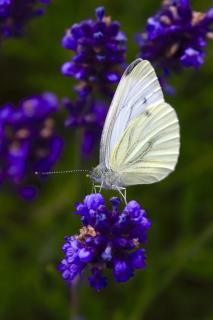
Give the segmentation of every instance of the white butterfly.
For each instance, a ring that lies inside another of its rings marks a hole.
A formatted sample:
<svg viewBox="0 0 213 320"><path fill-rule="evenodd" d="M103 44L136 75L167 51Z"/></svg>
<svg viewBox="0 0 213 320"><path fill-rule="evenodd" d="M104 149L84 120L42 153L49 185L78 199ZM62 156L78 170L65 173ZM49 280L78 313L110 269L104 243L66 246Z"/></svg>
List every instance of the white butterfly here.
<svg viewBox="0 0 213 320"><path fill-rule="evenodd" d="M149 61L137 59L128 66L123 75L116 91L105 122L102 134L100 148L100 164L91 172L90 177L94 183L99 183L101 188L118 190L122 195L126 202L126 186L141 184L149 184L157 182L163 179L174 170L178 159L180 143L179 122L175 111L170 105L165 102L161 88L155 72Z"/></svg>

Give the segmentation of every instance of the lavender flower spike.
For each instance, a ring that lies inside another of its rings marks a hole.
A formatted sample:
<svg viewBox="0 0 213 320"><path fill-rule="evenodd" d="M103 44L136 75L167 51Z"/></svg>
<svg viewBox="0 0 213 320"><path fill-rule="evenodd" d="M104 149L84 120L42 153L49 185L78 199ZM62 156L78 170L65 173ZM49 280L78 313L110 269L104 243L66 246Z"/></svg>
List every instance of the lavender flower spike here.
<svg viewBox="0 0 213 320"><path fill-rule="evenodd" d="M81 149L82 147L82 153L87 156L90 155L96 144L100 139L101 133L108 108L107 104L99 100L91 99L88 97L83 98L78 98L75 102L71 102L68 98L63 98L62 103L69 113L68 117L65 122L65 126L70 128L83 129L82 144Z"/></svg>
<svg viewBox="0 0 213 320"><path fill-rule="evenodd" d="M74 25L68 29L62 40L62 46L66 49L75 52L70 61L64 63L61 69L62 75L75 78L79 83L74 87L77 94L77 98L75 102L71 102L67 97L62 102L69 113L68 117L65 123L65 127L78 128L82 128L83 134L82 151L85 156L90 155L100 137L101 132L110 102L115 90L115 84L117 84L121 76L125 59L126 45L126 36L120 29L120 24L116 21L111 21L110 17L105 16L105 11L103 7L96 8L96 21L89 19Z"/></svg>
<svg viewBox="0 0 213 320"><path fill-rule="evenodd" d="M34 96L21 101L17 109L10 104L6 104L0 107L0 187L4 183L8 183L21 194L24 199L32 199L36 193L36 188L33 182L35 180L34 171L49 171L57 161L61 153L63 145L63 140L56 134L53 116L58 110L58 101L54 94L50 93L45 93L40 96Z"/></svg>
<svg viewBox="0 0 213 320"><path fill-rule="evenodd" d="M151 225L151 221L146 217L146 213L135 200L130 201L123 210L119 212L120 199L115 197L110 199L112 210L107 209L104 198L101 194L92 194L86 196L83 203L76 204L76 213L81 216L82 227L78 235L70 236L65 237L65 242L62 248L64 254L64 258L58 267L58 269L61 273L64 280L71 285L77 276L82 275L83 271L88 268L90 273L88 280L90 285L98 291L107 286L107 279L104 275L104 270L111 269L116 282L125 282L134 276L135 270L144 268L146 258L145 251L141 246L147 242L147 232Z"/></svg>
<svg viewBox="0 0 213 320"><path fill-rule="evenodd" d="M212 29L213 15L213 7L206 12L205 13L193 11L188 0L164 0L161 9L153 16L147 20L146 31L137 36L137 42L141 51L140 56L145 59L149 60L161 70L162 75L167 75L171 71L180 71L181 69L190 67L196 69L197 69L204 63L205 51L208 39L212 39L213 37Z"/></svg>
<svg viewBox="0 0 213 320"><path fill-rule="evenodd" d="M36 16L43 14L44 10L41 4L45 4L46 5L50 3L50 0L24 0L26 1L20 0L1 0L0 3L0 43L4 38L16 37L22 35L24 27L28 20L29 20Z"/></svg>
<svg viewBox="0 0 213 320"><path fill-rule="evenodd" d="M66 49L73 51L75 54L70 61L64 63L61 69L63 75L75 78L79 83L76 90L81 97L87 95L92 92L97 92L112 95L112 85L119 82L122 70L122 65L125 61L126 43L126 37L124 33L119 30L120 24L116 21L111 21L110 17L105 16L105 11L103 7L96 8L96 21L89 19L73 25L72 27L68 29L62 40L62 46Z"/></svg>

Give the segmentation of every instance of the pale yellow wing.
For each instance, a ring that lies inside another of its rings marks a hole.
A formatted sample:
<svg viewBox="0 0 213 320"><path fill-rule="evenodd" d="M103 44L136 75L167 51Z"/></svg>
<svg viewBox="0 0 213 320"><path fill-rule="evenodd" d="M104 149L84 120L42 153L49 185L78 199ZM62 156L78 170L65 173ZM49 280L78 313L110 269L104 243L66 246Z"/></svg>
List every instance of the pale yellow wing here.
<svg viewBox="0 0 213 320"><path fill-rule="evenodd" d="M154 69L148 60L137 59L130 64L124 73L119 83L106 118L101 138L100 153L100 163L103 163L106 167L110 169L109 160L113 150L131 121L145 111L149 106L163 102L164 100L163 94Z"/></svg>
<svg viewBox="0 0 213 320"><path fill-rule="evenodd" d="M179 153L180 140L179 125L178 119L175 110L168 104L163 102L159 104L150 106L136 118L130 122L128 126L119 141L116 145L110 157L110 166L114 172L118 172L124 185L148 184L163 180L167 175L173 171L176 165Z"/></svg>

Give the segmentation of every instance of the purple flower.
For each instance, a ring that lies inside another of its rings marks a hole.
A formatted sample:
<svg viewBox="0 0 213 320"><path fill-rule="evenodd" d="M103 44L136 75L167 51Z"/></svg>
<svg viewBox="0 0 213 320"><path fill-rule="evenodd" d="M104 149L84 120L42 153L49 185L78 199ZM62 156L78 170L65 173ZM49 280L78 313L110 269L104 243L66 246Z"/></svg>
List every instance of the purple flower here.
<svg viewBox="0 0 213 320"><path fill-rule="evenodd" d="M137 36L137 42L141 51L140 55L141 57L150 61L159 68L162 77L166 77L172 71L178 71L189 67L197 69L204 63L205 51L208 39L212 39L213 35L211 27L213 20L213 8L211 8L205 13L193 11L188 0L164 0L161 9L153 16L147 20L146 31Z"/></svg>
<svg viewBox="0 0 213 320"><path fill-rule="evenodd" d="M107 286L107 279L104 275L104 270L111 269L116 282L125 282L134 276L135 270L145 268L145 250L140 247L147 241L147 232L151 226L151 222L147 217L145 212L136 201L130 201L123 210L119 212L120 198L110 198L112 208L111 211L106 207L104 197L100 194L90 194L85 197L84 202L76 204L76 210L75 214L79 214L83 225L78 235L65 237L65 242L62 248L64 254L64 258L58 267L58 269L62 274L64 280L71 285L77 276L81 276L86 267L90 273L88 278L90 286L94 287L98 291Z"/></svg>
<svg viewBox="0 0 213 320"><path fill-rule="evenodd" d="M111 21L110 17L105 16L105 11L103 7L98 7L96 11L97 20L86 20L74 25L66 31L66 33L62 40L62 46L66 49L75 52L70 61L64 63L61 68L61 71L64 76L75 78L78 82L74 89L78 97L75 102L71 103L67 98L62 101L69 112L65 125L69 127L79 127L83 128L83 137L82 150L85 155L89 155L94 147L95 144L99 139L110 101L115 89L115 85L120 79L124 67L126 47L126 38L123 32L120 31L120 24L116 21ZM104 104L102 100L106 101Z"/></svg>
<svg viewBox="0 0 213 320"><path fill-rule="evenodd" d="M122 66L125 61L126 43L126 38L124 33L119 30L120 24L116 21L111 21L110 17L105 16L105 9L102 7L96 9L97 21L90 20L86 20L74 25L66 31L66 33L62 40L62 46L66 49L73 51L75 54L69 62L65 62L61 69L63 75L72 77L81 82L76 88L76 90L80 96L87 95L92 92L103 92L104 95L109 94L110 98L112 93L113 93L112 84L117 83L119 81L122 70Z"/></svg>
<svg viewBox="0 0 213 320"><path fill-rule="evenodd" d="M96 143L100 138L102 129L107 112L108 108L107 104L101 101L97 100L93 100L93 101L88 98L78 98L75 102L71 102L68 98L63 98L62 103L69 113L69 115L65 122L65 126L71 128L78 128L82 129L82 153L85 155L90 155Z"/></svg>
<svg viewBox="0 0 213 320"><path fill-rule="evenodd" d="M57 161L61 153L63 145L63 140L56 134L53 114L58 111L58 102L56 96L50 93L45 93L41 96L34 96L21 101L16 109L10 104L6 104L0 107L0 186L4 183L12 184L22 197L26 199L32 199L36 194L36 187L32 184L35 171L49 171Z"/></svg>
<svg viewBox="0 0 213 320"><path fill-rule="evenodd" d="M0 3L0 41L6 38L12 37L16 37L22 35L24 27L28 20L36 16L43 14L44 10L40 5L45 4L46 5L50 3L50 0L24 0L26 1L20 0L1 0Z"/></svg>

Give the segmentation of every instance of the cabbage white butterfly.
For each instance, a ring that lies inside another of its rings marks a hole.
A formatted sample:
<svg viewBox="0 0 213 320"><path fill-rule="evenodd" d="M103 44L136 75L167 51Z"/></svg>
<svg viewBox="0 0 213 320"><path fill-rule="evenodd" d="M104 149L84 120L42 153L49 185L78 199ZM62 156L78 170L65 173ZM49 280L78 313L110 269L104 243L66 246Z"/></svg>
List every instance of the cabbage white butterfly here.
<svg viewBox="0 0 213 320"><path fill-rule="evenodd" d="M148 61L140 59L136 59L126 69L119 83L106 118L102 134L100 146L100 163L97 167L93 169L89 175L92 181L99 184L100 189L115 189L121 194L126 202L126 186L141 184L149 184L157 182L163 179L174 170L178 159L180 143L179 122L175 111L170 105L165 102L161 88L154 69Z"/></svg>
<svg viewBox="0 0 213 320"><path fill-rule="evenodd" d="M171 173L175 168L179 154L180 142L179 122L175 111L170 105L165 102L161 88L154 69L148 61L140 59L136 59L126 69L119 83L106 118L101 138L100 149L100 164L88 174L93 182L95 191L97 187L107 189L113 189L118 191L122 196L126 203L126 187L130 185L145 184L149 184L157 182L163 179ZM36 174L45 174L63 173L84 172L90 170L66 170L62 171L34 172Z"/></svg>

